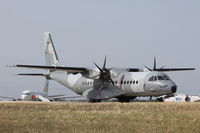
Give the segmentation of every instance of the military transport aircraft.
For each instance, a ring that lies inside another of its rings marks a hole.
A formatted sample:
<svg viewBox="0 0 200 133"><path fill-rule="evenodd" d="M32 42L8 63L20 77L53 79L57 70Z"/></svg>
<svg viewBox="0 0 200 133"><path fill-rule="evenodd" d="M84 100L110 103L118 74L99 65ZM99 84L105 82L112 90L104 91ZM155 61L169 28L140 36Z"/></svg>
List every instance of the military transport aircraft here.
<svg viewBox="0 0 200 133"><path fill-rule="evenodd" d="M196 69L192 68L167 68L163 67L159 68L156 67L156 59L154 56L154 65L153 70L146 66L144 69L136 68L106 68L106 56L104 62L103 67L98 66L94 61L96 68L92 69L93 68L79 67L67 67L61 66L49 31L44 33L45 43L45 53L46 65L12 65L9 67L16 67L36 69L42 69L48 71L45 73L31 73L19 74L17 75L34 76L41 76L46 77L46 80L54 80L56 81L80 95L82 95L89 99L90 102L98 102L105 99L113 98L117 98L121 102L128 102L138 96L150 96L150 97L154 96L169 95L175 93L177 90L177 85L170 79L168 75L163 72L173 71L194 70Z"/></svg>

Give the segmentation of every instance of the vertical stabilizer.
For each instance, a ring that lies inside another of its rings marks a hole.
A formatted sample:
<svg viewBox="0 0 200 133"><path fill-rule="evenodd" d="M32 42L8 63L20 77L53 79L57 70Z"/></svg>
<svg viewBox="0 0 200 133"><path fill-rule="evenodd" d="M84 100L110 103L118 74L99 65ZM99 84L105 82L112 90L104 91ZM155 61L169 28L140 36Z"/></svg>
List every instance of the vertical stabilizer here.
<svg viewBox="0 0 200 133"><path fill-rule="evenodd" d="M46 65L55 66L59 65L59 60L54 46L53 43L51 36L49 32L44 32L45 47L45 57Z"/></svg>

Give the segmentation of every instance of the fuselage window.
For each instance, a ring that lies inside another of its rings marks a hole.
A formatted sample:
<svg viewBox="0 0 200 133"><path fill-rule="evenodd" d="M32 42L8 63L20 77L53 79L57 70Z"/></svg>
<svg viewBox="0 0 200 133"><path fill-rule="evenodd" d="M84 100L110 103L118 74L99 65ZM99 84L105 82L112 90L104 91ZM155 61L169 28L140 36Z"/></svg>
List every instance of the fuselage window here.
<svg viewBox="0 0 200 133"><path fill-rule="evenodd" d="M138 81L136 81L136 84L138 84Z"/></svg>
<svg viewBox="0 0 200 133"><path fill-rule="evenodd" d="M91 80L90 85L92 85L92 81Z"/></svg>
<svg viewBox="0 0 200 133"><path fill-rule="evenodd" d="M127 84L129 84L129 81L127 81Z"/></svg>
<svg viewBox="0 0 200 133"><path fill-rule="evenodd" d="M133 84L135 84L135 81L133 81Z"/></svg>
<svg viewBox="0 0 200 133"><path fill-rule="evenodd" d="M132 84L132 81L130 81L130 84Z"/></svg>
<svg viewBox="0 0 200 133"><path fill-rule="evenodd" d="M117 84L117 81L115 81L115 84Z"/></svg>
<svg viewBox="0 0 200 133"><path fill-rule="evenodd" d="M84 85L84 82L82 82L82 85Z"/></svg>
<svg viewBox="0 0 200 133"><path fill-rule="evenodd" d="M126 81L124 81L124 84L126 84Z"/></svg>

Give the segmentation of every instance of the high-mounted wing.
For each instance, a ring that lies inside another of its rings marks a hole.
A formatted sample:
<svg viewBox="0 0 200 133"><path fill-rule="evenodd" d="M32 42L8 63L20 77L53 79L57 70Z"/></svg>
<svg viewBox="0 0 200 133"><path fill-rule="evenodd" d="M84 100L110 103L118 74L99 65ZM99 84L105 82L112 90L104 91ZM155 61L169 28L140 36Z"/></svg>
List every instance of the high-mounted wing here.
<svg viewBox="0 0 200 133"><path fill-rule="evenodd" d="M191 70L195 70L195 68L165 68L165 66L161 67L162 68L157 68L157 64L156 66L157 63L156 58L155 56L154 59L153 69L150 68L146 66L144 67L146 68L150 71L159 71L163 72L176 71L184 71Z"/></svg>
<svg viewBox="0 0 200 133"><path fill-rule="evenodd" d="M23 68L36 69L50 70L53 71L57 70L58 71L66 71L72 73L87 73L88 71L88 69L83 67L69 67L55 66L49 66L35 65L12 65L7 67L19 67Z"/></svg>
<svg viewBox="0 0 200 133"><path fill-rule="evenodd" d="M166 72L173 71L184 71L191 70L195 70L195 68L162 68L160 69L156 69L156 71Z"/></svg>
<svg viewBox="0 0 200 133"><path fill-rule="evenodd" d="M15 75L24 76L41 76L48 77L49 75L50 74L37 73L19 73Z"/></svg>

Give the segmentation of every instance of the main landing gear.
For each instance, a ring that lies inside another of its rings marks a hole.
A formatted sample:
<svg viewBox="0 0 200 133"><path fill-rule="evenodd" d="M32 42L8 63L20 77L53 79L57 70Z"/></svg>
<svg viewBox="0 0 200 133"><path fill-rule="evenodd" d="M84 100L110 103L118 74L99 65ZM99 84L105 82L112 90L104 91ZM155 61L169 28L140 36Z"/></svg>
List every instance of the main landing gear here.
<svg viewBox="0 0 200 133"><path fill-rule="evenodd" d="M100 102L102 101L99 99L89 99L90 104L91 103L95 103Z"/></svg>
<svg viewBox="0 0 200 133"><path fill-rule="evenodd" d="M118 101L121 102L129 102L137 97L118 97Z"/></svg>

